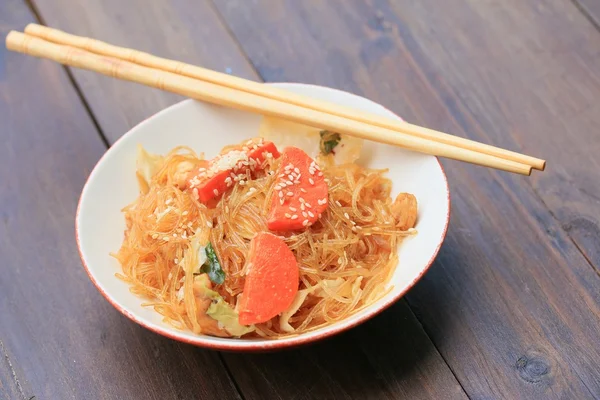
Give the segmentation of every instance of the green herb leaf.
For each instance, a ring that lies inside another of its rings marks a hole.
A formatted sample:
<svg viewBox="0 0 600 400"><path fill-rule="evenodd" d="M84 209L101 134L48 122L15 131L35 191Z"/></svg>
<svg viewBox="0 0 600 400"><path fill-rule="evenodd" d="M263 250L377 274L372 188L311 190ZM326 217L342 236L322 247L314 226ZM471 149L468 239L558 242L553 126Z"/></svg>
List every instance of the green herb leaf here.
<svg viewBox="0 0 600 400"><path fill-rule="evenodd" d="M225 273L222 268L215 251L211 243L208 243L205 249L207 260L204 265L200 267L200 272L207 273L209 278L213 283L218 284L222 284L225 279Z"/></svg>
<svg viewBox="0 0 600 400"><path fill-rule="evenodd" d="M339 143L341 141L341 137L339 133L332 132L327 130L322 130L324 131L320 131L321 140L320 141L320 149L322 153L326 155L332 153L334 149Z"/></svg>

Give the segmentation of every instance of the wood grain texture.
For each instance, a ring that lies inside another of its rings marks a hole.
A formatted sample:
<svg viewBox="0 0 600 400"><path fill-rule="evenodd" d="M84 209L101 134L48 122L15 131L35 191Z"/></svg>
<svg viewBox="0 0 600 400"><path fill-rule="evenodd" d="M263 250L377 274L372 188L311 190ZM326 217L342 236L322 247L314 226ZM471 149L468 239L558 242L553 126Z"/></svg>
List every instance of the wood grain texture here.
<svg viewBox="0 0 600 400"><path fill-rule="evenodd" d="M330 340L321 346L307 347L296 351L265 355L223 354L224 358L245 398L362 398L366 397L402 398L401 394L418 399L465 399L464 392L406 304L401 302L374 324L356 329L351 335L358 344L349 341L348 337ZM71 2L66 0L36 2L38 10L47 24L76 34L93 36L100 39L220 70L230 68L236 75L257 78L252 68L219 21L219 17L206 2L179 1L135 2L98 1L88 0L75 7L76 11L69 9ZM132 122L138 122L177 99L168 94L111 80L82 71L72 71L100 126L111 142L130 127ZM388 329L392 335L382 335L379 329ZM306 392L307 378L310 382L311 390ZM379 343L372 344L373 337L378 337ZM287 361L292 355L295 361L291 364ZM155 29L159 19L161 30ZM193 370L201 376L206 372ZM125 97L124 92L134 90ZM390 347L379 345L388 342ZM160 35L165 37L155 40Z"/></svg>
<svg viewBox="0 0 600 400"><path fill-rule="evenodd" d="M154 334L132 323L113 309L95 289L81 266L74 238L74 218L77 200L85 179L105 148L98 134L62 68L56 64L7 52L3 45L0 49L0 115L2 140L0 144L0 253L3 257L0 281L0 398L7 399L124 399L240 398L217 354L181 344ZM8 30L21 28L33 19L24 3L16 0L0 1L0 36L4 38Z"/></svg>
<svg viewBox="0 0 600 400"><path fill-rule="evenodd" d="M597 114L598 50L600 36L570 2L474 1L344 1L334 4L315 1L295 2L223 0L214 2L259 73L266 79L325 84L365 95L397 111L409 121L547 158L549 170L528 180L451 162L446 163L453 194L453 215L447 241L433 269L406 298L471 398L594 398L600 396L600 278L594 268L599 249L597 230L599 215L597 183ZM580 233L568 226L571 220L579 220Z"/></svg>

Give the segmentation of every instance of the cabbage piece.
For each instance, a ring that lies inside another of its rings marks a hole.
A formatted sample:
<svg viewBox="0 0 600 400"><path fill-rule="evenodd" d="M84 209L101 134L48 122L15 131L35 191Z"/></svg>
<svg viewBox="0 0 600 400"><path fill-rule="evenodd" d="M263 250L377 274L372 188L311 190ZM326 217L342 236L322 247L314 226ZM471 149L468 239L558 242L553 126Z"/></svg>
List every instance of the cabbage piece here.
<svg viewBox="0 0 600 400"><path fill-rule="evenodd" d="M229 304L224 301L222 297L217 294L218 298L213 300L213 302L209 307L206 314L219 322L219 327L225 330L232 335L238 337L251 332L255 330L254 325L246 326L240 324L238 314Z"/></svg>
<svg viewBox="0 0 600 400"><path fill-rule="evenodd" d="M307 153L312 158L317 159L321 152L321 129L314 128L309 126L276 118L268 117L264 117L259 128L259 135L267 140L271 141L280 149L289 146L298 147ZM358 138L348 135L340 134L334 149L333 160L337 165L355 162L360 157L363 144L363 139Z"/></svg>
<svg viewBox="0 0 600 400"><path fill-rule="evenodd" d="M292 303L288 309L280 315L279 321L280 327L282 331L290 333L296 330L289 324L289 320L299 309L304 302L306 298L316 287L316 286L307 289L299 290L296 295Z"/></svg>
<svg viewBox="0 0 600 400"><path fill-rule="evenodd" d="M327 297L327 293L323 286L330 291L343 296L346 296L350 294L350 288L342 290L342 293L338 293L338 291L346 281L342 278L336 278L338 279L323 280L316 285L310 288L299 290L289 308L281 314L279 320L280 328L282 331L290 333L296 331L289 323L290 318L298 311L308 296L310 294L314 292L314 295L320 297Z"/></svg>
<svg viewBox="0 0 600 400"><path fill-rule="evenodd" d="M193 263L194 267L193 272L195 274L201 274L200 268L206 263L207 259L206 247L209 243L210 228L204 228L202 224L195 232L193 236L190 236L190 243L191 251L186 250L184 253L184 263Z"/></svg>
<svg viewBox="0 0 600 400"><path fill-rule="evenodd" d="M137 148L136 167L136 175L140 186L140 190L144 193L148 192L150 183L153 177L162 166L164 162L164 157L160 155L149 153L143 148L141 144L138 144Z"/></svg>
<svg viewBox="0 0 600 400"><path fill-rule="evenodd" d="M203 285L202 290L204 297L212 299L212 301L205 314L217 321L220 329L224 329L230 334L238 337L251 332L255 330L254 325L246 326L240 324L238 313L215 291L209 288L205 285Z"/></svg>

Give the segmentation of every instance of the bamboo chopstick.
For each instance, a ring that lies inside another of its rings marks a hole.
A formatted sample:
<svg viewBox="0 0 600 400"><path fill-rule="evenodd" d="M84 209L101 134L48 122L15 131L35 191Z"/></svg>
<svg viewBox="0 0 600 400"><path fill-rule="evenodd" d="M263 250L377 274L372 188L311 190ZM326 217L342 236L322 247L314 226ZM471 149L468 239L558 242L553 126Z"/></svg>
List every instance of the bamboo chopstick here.
<svg viewBox="0 0 600 400"><path fill-rule="evenodd" d="M335 104L321 100L311 98L260 83L192 65L151 55L140 51L116 46L94 39L74 35L55 29L32 23L25 28L25 33L59 44L77 47L96 54L114 57L141 65L158 69L210 82L219 85L224 86L330 114L351 119L414 136L432 140L513 161L529 165L538 170L544 170L546 161L541 159L470 140L430 129Z"/></svg>
<svg viewBox="0 0 600 400"><path fill-rule="evenodd" d="M526 175L530 175L532 167L525 164L419 137L399 134L394 131L365 123L284 102L181 75L143 66L109 56L102 56L70 46L56 44L27 34L11 31L6 39L7 49L39 57L51 59L60 63L93 71L117 78L135 82L212 103L270 116L278 117L322 129L326 129L383 143L400 146L411 150L468 162L475 164ZM182 63L178 68L185 67Z"/></svg>

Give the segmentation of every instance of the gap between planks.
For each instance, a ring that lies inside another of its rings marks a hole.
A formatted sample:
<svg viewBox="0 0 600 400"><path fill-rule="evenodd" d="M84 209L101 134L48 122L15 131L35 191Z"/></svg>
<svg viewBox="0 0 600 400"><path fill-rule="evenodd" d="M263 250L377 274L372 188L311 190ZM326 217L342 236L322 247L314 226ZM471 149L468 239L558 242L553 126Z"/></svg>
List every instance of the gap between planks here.
<svg viewBox="0 0 600 400"><path fill-rule="evenodd" d="M583 15L598 32L600 33L600 21L597 21L593 14L589 11L586 5L579 0L571 0L571 2L576 9L583 14Z"/></svg>
<svg viewBox="0 0 600 400"><path fill-rule="evenodd" d="M27 399L15 369L10 359L8 352L0 338L0 353L4 358L7 366L8 366L10 374L11 374L11 378L16 387L18 392L23 399Z"/></svg>

